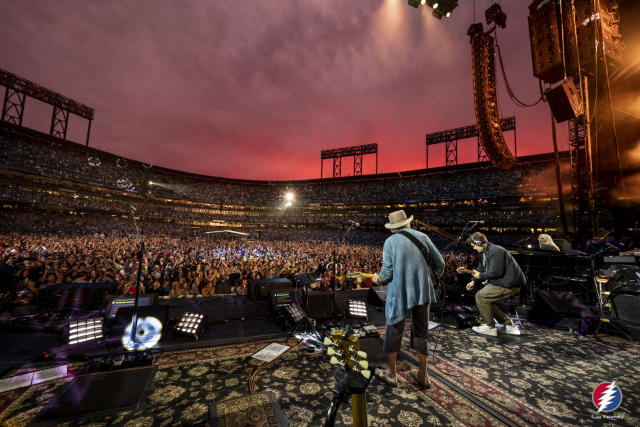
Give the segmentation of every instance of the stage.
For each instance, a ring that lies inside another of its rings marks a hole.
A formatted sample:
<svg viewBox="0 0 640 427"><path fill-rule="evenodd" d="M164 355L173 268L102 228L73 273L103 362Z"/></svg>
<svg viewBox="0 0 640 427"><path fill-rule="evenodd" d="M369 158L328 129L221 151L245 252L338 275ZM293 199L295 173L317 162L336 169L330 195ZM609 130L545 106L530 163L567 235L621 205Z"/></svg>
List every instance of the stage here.
<svg viewBox="0 0 640 427"><path fill-rule="evenodd" d="M481 426L640 425L640 345L635 342L601 334L597 339L524 323L522 339L490 338L465 329L441 326L432 331L429 364L432 388L427 390L420 389L411 374L417 356L409 348L409 337L406 333L398 363L399 387L394 390L374 378L366 390L369 425L452 425ZM213 402L220 408L233 399L248 399L269 391L275 396L287 423L292 426L321 425L332 398L334 367L329 364L327 356L298 346L256 376L257 394L249 393L249 377L264 363L250 357L272 341L294 347L298 341L291 337L270 338L254 337L254 341L163 352L157 355L152 366L156 371L139 372L149 376L149 385L132 408L89 417L76 410L80 417L72 425L104 424L115 425L205 425L209 423L209 410ZM72 376L0 394L0 420L7 425L24 425L34 421L40 412L68 387L73 378L87 373L88 365L84 362L71 362L69 371ZM592 392L599 383L614 381L623 393L620 406L613 414L598 413L592 401ZM379 362L384 363L380 338L366 338L368 350ZM351 425L351 407L345 404L339 410L336 425ZM104 396L108 396L114 390L103 390Z"/></svg>

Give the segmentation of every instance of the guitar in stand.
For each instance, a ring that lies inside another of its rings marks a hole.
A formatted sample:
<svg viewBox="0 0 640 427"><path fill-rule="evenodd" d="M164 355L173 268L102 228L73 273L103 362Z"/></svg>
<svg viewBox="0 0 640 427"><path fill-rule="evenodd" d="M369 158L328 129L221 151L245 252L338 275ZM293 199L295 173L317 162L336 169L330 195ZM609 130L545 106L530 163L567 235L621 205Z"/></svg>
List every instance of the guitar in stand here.
<svg viewBox="0 0 640 427"><path fill-rule="evenodd" d="M366 390L371 378L371 372L368 368L367 354L359 349L359 337L352 334L351 326L347 326L344 330L335 330L331 332L331 338L325 337L324 344L327 348L327 354L331 356L330 363L337 366L335 373L336 383L333 390L334 396L326 416L325 427L334 427L337 412L341 404L351 395L353 423L353 427L364 427L368 426L366 403Z"/></svg>

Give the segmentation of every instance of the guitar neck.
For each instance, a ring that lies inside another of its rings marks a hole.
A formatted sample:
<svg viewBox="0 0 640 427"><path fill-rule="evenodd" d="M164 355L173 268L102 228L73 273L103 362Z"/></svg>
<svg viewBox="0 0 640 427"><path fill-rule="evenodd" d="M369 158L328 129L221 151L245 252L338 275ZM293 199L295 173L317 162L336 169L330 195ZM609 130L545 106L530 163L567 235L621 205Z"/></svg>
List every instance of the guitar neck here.
<svg viewBox="0 0 640 427"><path fill-rule="evenodd" d="M351 279L359 277L368 278L372 279L374 276L374 274L364 273L359 272L355 272L353 273L349 273L348 272L347 277Z"/></svg>
<svg viewBox="0 0 640 427"><path fill-rule="evenodd" d="M457 271L459 273L473 274L473 270L471 270L464 268L458 268Z"/></svg>

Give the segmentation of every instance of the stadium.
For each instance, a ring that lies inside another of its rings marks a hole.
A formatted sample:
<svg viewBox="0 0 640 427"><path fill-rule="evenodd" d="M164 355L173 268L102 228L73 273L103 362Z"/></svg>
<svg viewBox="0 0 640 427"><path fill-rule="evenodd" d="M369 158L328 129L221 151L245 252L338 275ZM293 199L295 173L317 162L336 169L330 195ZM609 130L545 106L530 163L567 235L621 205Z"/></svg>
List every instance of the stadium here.
<svg viewBox="0 0 640 427"><path fill-rule="evenodd" d="M6 15L0 81L4 93L0 132L0 298L0 420L7 425L406 425L639 425L640 243L639 232L640 122L637 5L623 1L539 1L515 6L478 2L378 0L372 10L349 5L341 17L328 5L301 6L275 0L252 10L241 4L177 6L164 2L129 40L147 53L125 69L163 70L162 58L175 48L180 61L167 68L179 77L141 72L125 95L106 65L80 62L69 78L45 63L41 36L16 23L31 19L50 37L51 49L61 40L87 53L64 31L43 22L62 13L42 4L40 17L21 7ZM410 77L418 63L449 71L463 56L470 67L434 81L399 85L393 73L358 49L390 59ZM306 87L298 73L316 69L311 57L274 35L281 18L317 45L317 67L333 66ZM96 24L103 18L123 26L134 5L82 5L69 0L78 17L95 19L96 34L119 34ZM418 60L400 44L409 35L434 40L412 42L421 47L452 42L452 52ZM173 14L194 24L183 40L169 42L162 27ZM190 48L206 49L198 30L221 37L210 63L187 55ZM359 72L358 57L381 67L365 77L337 75L340 67ZM285 5L300 15L300 28L271 10ZM233 93L229 72L245 73L244 60L255 66ZM521 27L513 40L505 27L508 13ZM539 100L528 105L514 94L524 87ZM389 100L443 108L431 114ZM160 87L167 89L177 106L161 105ZM472 98L456 101L456 78ZM220 28L200 30L202 16L209 16ZM263 66L253 64L266 51L274 53ZM512 117L499 114L508 110L507 101L519 108ZM525 64L505 70L511 57ZM365 48L353 39L380 43ZM164 47L154 54L147 42ZM274 39L257 40L263 30ZM87 97L95 108L78 101Z"/></svg>

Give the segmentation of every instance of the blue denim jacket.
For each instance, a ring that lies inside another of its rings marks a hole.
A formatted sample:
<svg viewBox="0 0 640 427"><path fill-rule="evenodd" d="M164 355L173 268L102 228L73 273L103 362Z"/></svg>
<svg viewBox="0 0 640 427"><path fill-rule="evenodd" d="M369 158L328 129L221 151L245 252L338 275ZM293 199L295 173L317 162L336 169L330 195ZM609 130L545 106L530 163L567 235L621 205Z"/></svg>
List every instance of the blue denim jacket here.
<svg viewBox="0 0 640 427"><path fill-rule="evenodd" d="M406 310L427 303L434 303L436 298L430 272L423 256L416 246L406 237L396 233L391 236L385 241L383 249L383 264L379 274L380 282L388 285L385 309L386 321L388 325L393 325L404 319ZM435 246L427 235L416 230L405 228L428 248L431 256L431 263L438 277L444 273L445 262Z"/></svg>

